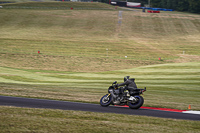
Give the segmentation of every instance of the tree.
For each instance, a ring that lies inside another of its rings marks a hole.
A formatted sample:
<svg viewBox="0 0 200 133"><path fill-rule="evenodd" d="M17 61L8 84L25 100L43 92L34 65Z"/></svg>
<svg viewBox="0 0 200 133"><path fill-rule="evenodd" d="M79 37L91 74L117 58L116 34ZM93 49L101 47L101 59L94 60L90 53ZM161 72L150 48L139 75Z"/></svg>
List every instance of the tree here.
<svg viewBox="0 0 200 133"><path fill-rule="evenodd" d="M177 10L180 11L188 11L189 7L189 2L188 1L190 0L179 0L178 3L178 5Z"/></svg>
<svg viewBox="0 0 200 133"><path fill-rule="evenodd" d="M169 9L170 9L172 4L171 3L172 0L167 0L167 3L166 8Z"/></svg>
<svg viewBox="0 0 200 133"><path fill-rule="evenodd" d="M161 0L151 0L151 6L154 7L160 8L161 6Z"/></svg>
<svg viewBox="0 0 200 133"><path fill-rule="evenodd" d="M200 0L189 0L189 11L195 13L200 13Z"/></svg>
<svg viewBox="0 0 200 133"><path fill-rule="evenodd" d="M167 1L165 0L161 0L161 4L160 4L162 8L166 8Z"/></svg>

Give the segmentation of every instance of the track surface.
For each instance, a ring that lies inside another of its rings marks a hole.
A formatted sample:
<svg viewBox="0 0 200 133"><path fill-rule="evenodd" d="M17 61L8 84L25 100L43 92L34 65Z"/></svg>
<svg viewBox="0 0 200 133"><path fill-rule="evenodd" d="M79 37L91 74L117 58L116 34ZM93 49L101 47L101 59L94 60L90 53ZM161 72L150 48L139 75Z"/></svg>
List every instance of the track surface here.
<svg viewBox="0 0 200 133"><path fill-rule="evenodd" d="M139 109L135 110L127 108L121 107L110 106L108 107L101 107L100 105L96 104L81 103L73 102L62 101L50 100L38 99L26 98L14 97L4 96L0 96L0 105L13 106L21 107L38 108L58 109L67 110L89 111L92 112L111 113L121 114L136 115L151 116L156 117L169 118L178 119L193 120L200 121L200 115L196 114L188 114L177 112L162 111L158 110L144 109Z"/></svg>

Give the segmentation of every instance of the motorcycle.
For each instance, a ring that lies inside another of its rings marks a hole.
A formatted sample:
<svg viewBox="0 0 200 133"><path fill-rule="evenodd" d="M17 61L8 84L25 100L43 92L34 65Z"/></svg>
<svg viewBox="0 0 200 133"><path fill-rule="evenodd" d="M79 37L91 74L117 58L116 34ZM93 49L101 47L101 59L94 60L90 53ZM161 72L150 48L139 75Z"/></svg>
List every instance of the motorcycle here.
<svg viewBox="0 0 200 133"><path fill-rule="evenodd" d="M104 95L100 100L100 105L104 107L106 107L110 105L110 104L114 105L118 105L122 106L123 105L127 105L132 109L138 109L143 105L144 101L143 97L139 95L146 91L146 87L144 87L144 89L135 88L133 89L128 88L127 86L118 88L116 85L117 83L117 81L116 81L111 84L113 85L108 88L108 94Z"/></svg>

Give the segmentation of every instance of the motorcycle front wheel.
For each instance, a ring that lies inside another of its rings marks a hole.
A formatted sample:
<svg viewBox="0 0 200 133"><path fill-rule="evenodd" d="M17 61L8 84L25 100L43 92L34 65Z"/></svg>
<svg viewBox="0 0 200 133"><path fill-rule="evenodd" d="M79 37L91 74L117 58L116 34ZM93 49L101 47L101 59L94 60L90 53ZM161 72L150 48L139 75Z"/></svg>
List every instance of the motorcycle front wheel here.
<svg viewBox="0 0 200 133"><path fill-rule="evenodd" d="M112 96L107 94L103 96L100 100L100 104L101 106L106 107L110 105L112 101Z"/></svg>
<svg viewBox="0 0 200 133"><path fill-rule="evenodd" d="M143 97L141 96L133 96L138 100L134 102L129 101L128 104L129 108L134 109L138 109L143 105L144 101Z"/></svg>

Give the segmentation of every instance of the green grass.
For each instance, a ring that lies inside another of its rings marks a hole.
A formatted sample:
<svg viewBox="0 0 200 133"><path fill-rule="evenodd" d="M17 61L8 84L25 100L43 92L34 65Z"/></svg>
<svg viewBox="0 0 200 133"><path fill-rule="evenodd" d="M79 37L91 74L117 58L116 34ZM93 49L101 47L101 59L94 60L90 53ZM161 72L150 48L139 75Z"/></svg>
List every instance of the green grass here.
<svg viewBox="0 0 200 133"><path fill-rule="evenodd" d="M161 133L159 132L166 133L170 132L174 133L191 132L198 133L200 129L199 125L200 123L199 121L194 121L180 120L159 118L142 116L126 115L119 114L99 113L88 112L78 111L65 111L61 110L41 109L22 108L12 107L8 107L0 106L0 121L2 121L0 124L0 129L2 133L13 132L76 132L99 133L107 133L111 132L120 133L124 132L131 133L136 132Z"/></svg>
<svg viewBox="0 0 200 133"><path fill-rule="evenodd" d="M107 89L113 81L123 82L123 77L128 75L136 79L136 83L139 88L148 87L143 96L145 100L144 106L163 107L182 109L186 110L190 104L193 110L200 110L200 88L200 22L199 15L195 14L172 12L162 12L159 14L154 14L144 13L140 10L134 11L127 11L123 10L122 17L122 24L118 25L118 15L120 8L115 9L115 7L100 3L45 2L2 4L0 11L0 95L62 100L93 103L98 104L101 97L107 93ZM0 106L0 121L0 132L112 132L199 132L199 122L168 119L139 116L108 114L85 112L69 111L7 107ZM68 10L73 6L74 10ZM36 53L39 49L41 54ZM161 57L161 62L157 59Z"/></svg>
<svg viewBox="0 0 200 133"><path fill-rule="evenodd" d="M200 86L200 71L199 67L200 63L176 63L157 65L146 66L129 69L114 71L102 72L90 73L51 71L51 72L43 70L37 71L38 70L20 69L16 69L5 67L1 67L0 72L0 77L2 84L0 89L0 93L4 95L22 96L29 97L44 98L49 99L68 100L72 101L87 102L98 103L101 96L107 93L107 88L112 82L116 80L121 83L124 75L129 75L132 77L134 77L139 88L147 87L147 91L144 96L145 98L145 106L166 107L181 109L187 109L188 105L192 105L192 109L200 110L199 104L200 100L198 96L200 95L199 84Z"/></svg>
<svg viewBox="0 0 200 133"><path fill-rule="evenodd" d="M42 98L75 101L98 103L101 96L105 94L108 86L114 81L122 82L123 77L127 75L136 78L136 82L139 88L147 87L148 91L145 94L145 106L168 107L182 109L186 109L190 103L193 109L200 110L199 101L199 73L200 49L199 45L200 39L200 22L199 15L193 14L186 14L175 12L162 12L159 14L151 14L140 11L123 11L123 17L122 24L118 26L118 10L67 10L63 9L57 10L45 9L6 9L2 8L0 14L0 26L1 30L0 35L0 56L1 60L0 65L0 77L1 81L0 88L0 94L5 95ZM115 8L109 5L100 3L46 2L28 2L26 3L3 4L3 7L9 6L28 7L82 7ZM36 53L39 49L41 54ZM161 57L161 62L157 59Z"/></svg>

